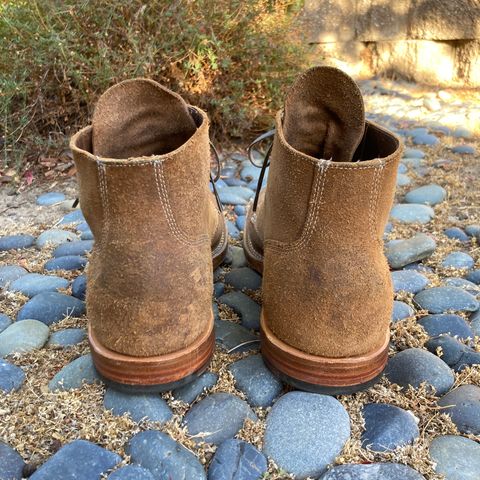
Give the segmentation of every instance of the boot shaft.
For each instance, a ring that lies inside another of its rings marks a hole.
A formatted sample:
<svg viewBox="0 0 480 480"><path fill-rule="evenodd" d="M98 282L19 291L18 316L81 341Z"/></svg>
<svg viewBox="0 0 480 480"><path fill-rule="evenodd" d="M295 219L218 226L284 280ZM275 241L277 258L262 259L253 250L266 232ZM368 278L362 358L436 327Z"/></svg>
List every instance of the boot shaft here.
<svg viewBox="0 0 480 480"><path fill-rule="evenodd" d="M277 116L276 133L271 158L268 184L266 188L262 221L265 242L273 248L294 248L308 242L334 244L340 246L347 244L363 244L370 242L380 242L393 200L398 163L401 155L400 140L382 127L368 122L364 139L365 147L362 158L355 162L338 162L327 159L317 159L296 150L288 144L283 133L281 112Z"/></svg>

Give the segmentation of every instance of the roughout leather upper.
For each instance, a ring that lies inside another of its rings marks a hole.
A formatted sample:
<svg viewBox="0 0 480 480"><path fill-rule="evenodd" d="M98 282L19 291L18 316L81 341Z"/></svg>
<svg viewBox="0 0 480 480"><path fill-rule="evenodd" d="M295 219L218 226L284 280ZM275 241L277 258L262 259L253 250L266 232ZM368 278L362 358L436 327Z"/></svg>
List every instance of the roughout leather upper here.
<svg viewBox="0 0 480 480"><path fill-rule="evenodd" d="M217 245L225 229L223 217L217 208L209 188L210 152L207 115L202 111L189 109L178 101L180 97L148 80L133 80L112 87L99 102L94 117L95 124L80 131L70 141L78 173L81 207L96 239L88 269L87 312L94 335L105 347L123 354L142 357L166 354L189 346L207 330L212 320L212 246Z"/></svg>
<svg viewBox="0 0 480 480"><path fill-rule="evenodd" d="M368 122L363 143L361 161L335 161L335 156L327 159L316 158L293 147L286 139L283 113L276 116L276 133L273 146L267 187L262 193L255 215L250 212L246 240L258 254L263 254L263 315L270 329L282 341L304 352L315 355L336 358L350 357L374 352L383 346L389 329L393 296L389 270L383 251L383 232L393 200L398 162L401 155L401 146L398 138L378 125ZM363 127L346 140L347 150L353 155L362 137ZM348 100L331 92L339 104ZM303 96L309 96L308 88L315 88L311 82ZM348 135L348 129L344 128L344 135Z"/></svg>

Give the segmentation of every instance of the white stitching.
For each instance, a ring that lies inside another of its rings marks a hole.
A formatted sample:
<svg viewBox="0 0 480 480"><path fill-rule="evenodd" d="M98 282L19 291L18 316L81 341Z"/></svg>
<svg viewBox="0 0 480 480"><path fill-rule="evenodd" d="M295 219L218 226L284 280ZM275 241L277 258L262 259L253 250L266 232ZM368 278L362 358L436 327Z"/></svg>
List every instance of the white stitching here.
<svg viewBox="0 0 480 480"><path fill-rule="evenodd" d="M100 190L100 194L102 205L103 212L102 213L102 228L101 232L100 245L103 246L107 236L108 224L108 194L106 178L106 171L104 165L97 158L97 166L99 181Z"/></svg>
<svg viewBox="0 0 480 480"><path fill-rule="evenodd" d="M225 232L223 231L218 245L217 246L212 252L212 256L214 256L214 257L220 253L223 249L226 243L225 240Z"/></svg>
<svg viewBox="0 0 480 480"><path fill-rule="evenodd" d="M372 225L372 231L373 239L375 240L377 239L376 228L376 219L378 215L378 207L380 194L379 193L379 187L381 183L381 178L383 177L384 169L384 163L382 162L378 168L375 173L374 196L374 201L372 207L372 219L371 217Z"/></svg>
<svg viewBox="0 0 480 480"><path fill-rule="evenodd" d="M170 229L173 235L181 242L188 245L198 245L203 243L210 240L208 235L202 235L195 239L190 239L178 226L176 222L172 211L164 178L162 161L154 161L153 164L155 181L158 194Z"/></svg>
<svg viewBox="0 0 480 480"><path fill-rule="evenodd" d="M318 213L323 197L327 174L327 171L331 163L331 160L324 160L317 163L316 168L315 182L313 190L313 194L309 203L313 204L313 208L310 208L307 216L307 220L305 224L300 238L290 243L286 243L273 240L265 240L265 248L270 247L276 250L285 252L300 249L308 242L314 232L315 232L318 221Z"/></svg>

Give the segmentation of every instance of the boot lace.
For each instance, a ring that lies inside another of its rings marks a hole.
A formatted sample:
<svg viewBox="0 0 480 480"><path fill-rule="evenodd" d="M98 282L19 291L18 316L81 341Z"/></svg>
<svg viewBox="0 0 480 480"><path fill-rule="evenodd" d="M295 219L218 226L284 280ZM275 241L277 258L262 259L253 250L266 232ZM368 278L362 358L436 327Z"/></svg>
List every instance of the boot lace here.
<svg viewBox="0 0 480 480"><path fill-rule="evenodd" d="M252 211L255 212L257 208L260 193L263 182L264 177L266 170L270 164L270 157L273 145L273 141L271 141L267 149L261 164L257 164L253 156L253 148L264 141L273 137L275 133L275 128L264 133L259 136L248 146L247 150L247 154L249 159L254 167L261 168L261 170L257 185Z"/></svg>

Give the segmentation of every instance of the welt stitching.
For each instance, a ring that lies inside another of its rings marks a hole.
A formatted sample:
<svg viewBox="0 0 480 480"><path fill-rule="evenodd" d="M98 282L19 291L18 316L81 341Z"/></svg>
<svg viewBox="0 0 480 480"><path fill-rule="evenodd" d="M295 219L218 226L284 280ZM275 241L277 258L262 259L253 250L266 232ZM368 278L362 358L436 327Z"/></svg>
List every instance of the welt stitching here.
<svg viewBox="0 0 480 480"><path fill-rule="evenodd" d="M157 189L170 230L177 239L183 243L189 245L198 245L209 239L207 235L202 235L197 239L193 240L188 238L183 231L181 231L176 222L172 211L164 178L162 165L161 162L153 161L155 181Z"/></svg>

